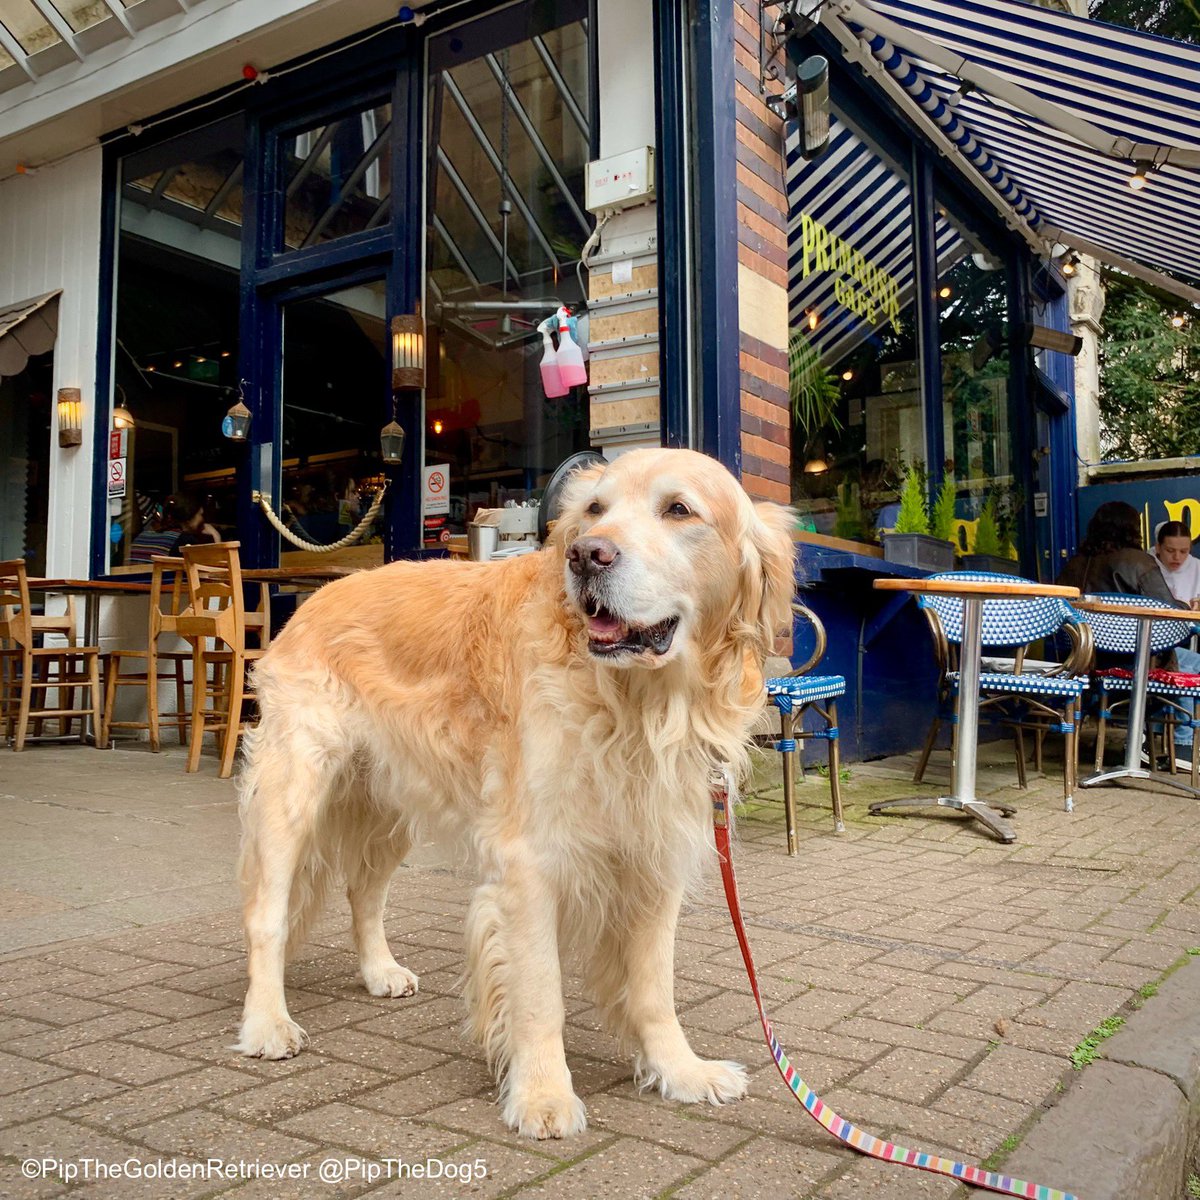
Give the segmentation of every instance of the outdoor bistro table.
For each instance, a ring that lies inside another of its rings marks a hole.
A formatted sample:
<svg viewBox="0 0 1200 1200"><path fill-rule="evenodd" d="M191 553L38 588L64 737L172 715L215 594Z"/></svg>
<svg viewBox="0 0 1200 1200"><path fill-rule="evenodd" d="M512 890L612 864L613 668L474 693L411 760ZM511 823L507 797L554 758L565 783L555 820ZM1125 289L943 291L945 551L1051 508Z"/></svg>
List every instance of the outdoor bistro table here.
<svg viewBox="0 0 1200 1200"><path fill-rule="evenodd" d="M954 597L963 600L963 621L959 660L959 680L956 714L958 730L953 768L953 795L925 798L905 798L872 803L868 809L872 814L894 806L944 807L964 812L978 820L1001 841L1009 844L1015 840L1015 831L1003 818L1016 812L1015 806L994 802L989 805L975 796L983 602L988 599L1010 599L1056 597L1073 600L1080 595L1078 588L1039 584L1023 581L1010 583L990 580L918 579L883 578L875 580L874 588Z"/></svg>
<svg viewBox="0 0 1200 1200"><path fill-rule="evenodd" d="M1093 786L1121 778L1150 779L1198 795L1200 791L1168 775L1143 769L1138 762L1143 742L1139 734L1144 727L1147 701L1147 689L1152 656L1150 647L1153 620L1190 621L1194 616L1186 609L1142 606L1085 597L1073 603L1082 612L1130 617L1138 620L1127 722L1125 765L1112 770L1097 772L1080 781L1080 787Z"/></svg>

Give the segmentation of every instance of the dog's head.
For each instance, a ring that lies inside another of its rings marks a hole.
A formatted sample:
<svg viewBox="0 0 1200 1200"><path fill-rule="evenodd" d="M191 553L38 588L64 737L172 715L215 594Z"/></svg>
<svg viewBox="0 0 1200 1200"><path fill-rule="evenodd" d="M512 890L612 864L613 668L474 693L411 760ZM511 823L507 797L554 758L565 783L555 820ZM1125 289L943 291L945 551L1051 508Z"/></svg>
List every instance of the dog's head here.
<svg viewBox="0 0 1200 1200"><path fill-rule="evenodd" d="M691 650L732 643L761 657L770 653L775 636L789 626L794 584L790 510L774 504L752 502L731 474L716 461L692 450L632 450L613 461L579 470L567 485L553 542L562 548L567 599L586 623L588 654L616 667L658 667Z"/></svg>

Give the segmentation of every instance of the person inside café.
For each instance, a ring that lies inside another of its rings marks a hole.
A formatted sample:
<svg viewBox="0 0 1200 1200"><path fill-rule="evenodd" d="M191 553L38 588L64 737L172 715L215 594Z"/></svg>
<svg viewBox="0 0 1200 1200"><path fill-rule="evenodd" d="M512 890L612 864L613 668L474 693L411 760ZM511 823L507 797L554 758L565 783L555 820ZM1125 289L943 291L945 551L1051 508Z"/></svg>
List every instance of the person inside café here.
<svg viewBox="0 0 1200 1200"><path fill-rule="evenodd" d="M155 509L130 546L130 563L150 563L155 556L177 554L180 548L189 544L220 541L219 531L207 521L204 503L199 498L183 494L168 496L164 503Z"/></svg>

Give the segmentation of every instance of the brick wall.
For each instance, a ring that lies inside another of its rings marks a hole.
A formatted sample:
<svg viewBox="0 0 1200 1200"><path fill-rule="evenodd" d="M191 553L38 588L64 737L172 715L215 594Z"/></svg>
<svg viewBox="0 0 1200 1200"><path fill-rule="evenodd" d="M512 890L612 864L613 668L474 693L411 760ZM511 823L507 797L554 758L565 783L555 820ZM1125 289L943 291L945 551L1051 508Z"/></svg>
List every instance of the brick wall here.
<svg viewBox="0 0 1200 1200"><path fill-rule="evenodd" d="M757 0L735 0L735 72L736 84L739 301L743 485L753 497L784 502L790 501L790 424L787 363L787 206L784 188L783 125L764 103L759 84L759 8Z"/></svg>

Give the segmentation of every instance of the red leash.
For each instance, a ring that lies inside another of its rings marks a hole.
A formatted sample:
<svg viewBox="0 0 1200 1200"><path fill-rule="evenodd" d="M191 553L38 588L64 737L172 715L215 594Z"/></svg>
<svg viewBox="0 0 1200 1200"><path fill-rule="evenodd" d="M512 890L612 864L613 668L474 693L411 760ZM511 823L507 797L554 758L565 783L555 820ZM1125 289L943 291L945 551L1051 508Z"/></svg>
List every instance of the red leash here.
<svg viewBox="0 0 1200 1200"><path fill-rule="evenodd" d="M841 1117L805 1084L776 1038L763 1006L755 969L744 925L732 859L730 836L732 817L729 781L723 773L714 773L712 784L714 831L726 899L766 1040L775 1063L785 1083L813 1118L841 1142L868 1156L952 1177L985 1189L1030 1200L1078 1200L1072 1193L990 1172L980 1167L905 1148L874 1136Z"/></svg>

